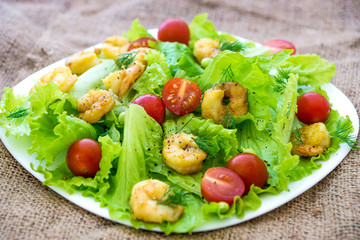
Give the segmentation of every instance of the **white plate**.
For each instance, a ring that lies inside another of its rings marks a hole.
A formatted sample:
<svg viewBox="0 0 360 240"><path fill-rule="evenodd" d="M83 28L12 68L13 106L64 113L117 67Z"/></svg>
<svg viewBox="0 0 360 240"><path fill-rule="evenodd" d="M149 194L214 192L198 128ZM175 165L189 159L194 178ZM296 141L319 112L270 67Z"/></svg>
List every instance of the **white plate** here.
<svg viewBox="0 0 360 240"><path fill-rule="evenodd" d="M326 161L319 161L322 165L322 167L313 171L311 175L300 180L289 184L289 191L282 191L279 195L263 194L260 196L262 203L260 207L255 211L247 211L244 218L240 219L234 217L226 219L214 219L201 226L194 229L193 232L197 232L213 230L230 226L252 219L268 212L290 201L312 187L330 173L346 156L351 148L347 145L342 143L339 150L331 155L330 159ZM18 138L12 136L6 137L4 129L0 129L0 138L9 151L14 157L25 169L43 183L45 176L32 170L30 166L31 161L36 164L35 155L30 156L27 152L31 145L30 137ZM334 109L338 110L341 116L349 116L353 124L356 137L359 131L359 118L356 110L351 102L341 91L331 84L327 84L322 87L327 92ZM115 221L109 217L108 208L100 208L100 203L95 202L93 198L81 196L81 192L76 192L71 195L59 187L50 186L50 188L62 196L80 207L104 218ZM14 87L14 92L18 94L27 94L34 84L36 80L49 71L58 66L64 65L65 59L50 65L28 77ZM130 221L120 220L118 222L125 225L131 226ZM149 30L156 37L156 30ZM159 228L155 228L151 231L163 231Z"/></svg>

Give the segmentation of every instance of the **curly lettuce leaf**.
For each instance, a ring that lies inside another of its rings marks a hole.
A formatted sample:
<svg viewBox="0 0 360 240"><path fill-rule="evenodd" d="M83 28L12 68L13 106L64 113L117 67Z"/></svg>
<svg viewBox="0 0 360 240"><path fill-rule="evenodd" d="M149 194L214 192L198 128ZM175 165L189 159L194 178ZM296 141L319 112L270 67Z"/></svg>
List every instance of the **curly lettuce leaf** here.
<svg viewBox="0 0 360 240"><path fill-rule="evenodd" d="M131 29L122 35L130 39L130 41L134 41L140 38L145 37L153 37L146 29L143 25L141 25L140 21L137 17L132 23Z"/></svg>
<svg viewBox="0 0 360 240"><path fill-rule="evenodd" d="M53 83L50 83L44 86L36 86L36 92L29 97L29 102L31 105L30 115L27 120L31 130L30 135L32 139L32 147L28 150L29 154L37 153L36 158L42 161L45 159L47 166L51 165L59 152L68 148L75 141L82 138L96 138L96 131L90 124L78 118L68 115L76 112L76 103L75 98L67 94L63 94L59 89L57 85Z"/></svg>
<svg viewBox="0 0 360 240"><path fill-rule="evenodd" d="M162 145L162 131L161 127L153 118L149 116L141 106L134 104L130 104L129 108L126 112L125 117L125 123L123 144L122 145L123 149L121 152L118 163L116 167L117 170L112 182L110 184L111 191L106 199L109 205L110 212L110 216L115 219L128 218L131 213L129 203L132 187L137 183L148 178L148 168L146 162L152 159L162 159L160 152Z"/></svg>
<svg viewBox="0 0 360 240"><path fill-rule="evenodd" d="M72 194L76 191L83 190L83 196L93 196L96 201L101 201L105 192L108 190L109 186L108 180L111 175L111 170L114 166L113 167L113 162L117 159L119 154L121 150L121 147L119 143L112 141L110 137L106 136L107 137L100 137L98 140L101 145L102 153L102 158L99 165L100 169L96 174L94 178L86 178L79 176L75 176L69 169L66 163L65 158L65 154L59 155L59 162L57 167L53 169L45 168L40 165L36 168L32 163L32 168L36 171L43 174L45 178L44 185L53 186L57 186Z"/></svg>
<svg viewBox="0 0 360 240"><path fill-rule="evenodd" d="M190 34L190 44L191 48L193 48L194 43L198 40L202 38L209 38L214 39L219 38L218 32L217 32L213 23L209 20L207 20L208 15L207 13L203 13L198 15L194 17L190 25L189 24Z"/></svg>
<svg viewBox="0 0 360 240"><path fill-rule="evenodd" d="M307 85L318 86L327 83L329 83L331 78L336 74L335 65L334 63L330 63L326 60L317 55L313 54L307 55L295 55L290 57L283 63L279 66L283 69L299 75L299 80L298 85Z"/></svg>

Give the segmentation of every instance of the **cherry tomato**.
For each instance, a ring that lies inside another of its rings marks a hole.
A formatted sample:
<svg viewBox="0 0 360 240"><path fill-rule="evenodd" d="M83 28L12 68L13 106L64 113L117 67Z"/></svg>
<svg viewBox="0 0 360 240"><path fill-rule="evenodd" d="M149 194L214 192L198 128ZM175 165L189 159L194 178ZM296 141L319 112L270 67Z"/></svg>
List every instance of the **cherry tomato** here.
<svg viewBox="0 0 360 240"><path fill-rule="evenodd" d="M142 37L144 38L140 38L134 41L129 45L128 50L129 51L133 49L138 48L144 47L151 48L149 45L149 41L157 42L154 38L150 37Z"/></svg>
<svg viewBox="0 0 360 240"><path fill-rule="evenodd" d="M312 124L318 122L325 122L329 115L331 110L330 105L327 99L322 95L318 93L314 92L308 92L310 93L306 93L299 97L297 101L298 111L296 115L300 121L306 124Z"/></svg>
<svg viewBox="0 0 360 240"><path fill-rule="evenodd" d="M265 185L266 181L267 183L268 174L266 166L263 160L256 155L249 153L241 153L236 155L227 163L226 167L232 170L238 174L243 180L245 185L245 193L246 195L249 191L252 184L261 188Z"/></svg>
<svg viewBox="0 0 360 240"><path fill-rule="evenodd" d="M149 116L150 116L154 119L161 125L163 122L165 115L165 107L163 101L158 97L154 95L150 94L145 94L135 99L132 103L137 104L143 107Z"/></svg>
<svg viewBox="0 0 360 240"><path fill-rule="evenodd" d="M183 78L173 78L166 83L163 89L162 94L162 98L166 108L170 111L178 115L184 115L190 113L196 109L200 102L201 96L201 91L199 87L195 82L182 79Z"/></svg>
<svg viewBox="0 0 360 240"><path fill-rule="evenodd" d="M72 173L77 176L90 177L94 177L98 170L100 169L99 164L102 157L102 152L101 147L99 143L91 139L85 139L81 139L76 141L72 144L68 150L67 154L66 159L67 164Z"/></svg>
<svg viewBox="0 0 360 240"><path fill-rule="evenodd" d="M180 19L172 18L174 19L169 19L163 22L160 26L158 32L158 38L160 41L177 42L185 44L189 44L188 43L190 39L190 31L188 26L187 23Z"/></svg>
<svg viewBox="0 0 360 240"><path fill-rule="evenodd" d="M245 186L243 180L233 171L229 169L222 167L212 167L207 170L204 175L201 184L201 190L202 194L206 201L211 202L227 202L228 204L232 204L235 196L242 196L245 190Z"/></svg>
<svg viewBox="0 0 360 240"><path fill-rule="evenodd" d="M273 53L276 53L285 49L294 49L293 53L290 55L294 55L296 53L296 49L294 45L290 42L285 40L277 39L273 40L272 40L265 43L262 45L270 47Z"/></svg>

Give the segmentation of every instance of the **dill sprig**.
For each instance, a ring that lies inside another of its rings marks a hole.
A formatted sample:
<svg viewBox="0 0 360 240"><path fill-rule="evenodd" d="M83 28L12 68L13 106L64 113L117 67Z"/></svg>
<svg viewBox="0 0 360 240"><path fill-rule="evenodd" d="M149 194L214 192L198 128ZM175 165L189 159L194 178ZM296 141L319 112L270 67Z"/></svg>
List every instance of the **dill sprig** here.
<svg viewBox="0 0 360 240"><path fill-rule="evenodd" d="M335 132L331 134L330 134L332 138L336 137L337 138L342 142L346 143L348 146L357 150L360 150L360 147L357 142L355 136L349 134L352 132L353 128L351 124L345 120L341 119L340 119L337 124L337 127Z"/></svg>
<svg viewBox="0 0 360 240"><path fill-rule="evenodd" d="M128 68L131 63L132 65L132 63L136 56L138 52L139 51L135 51L133 52L128 52L118 55L116 59L115 58L115 63L116 67L120 70Z"/></svg>
<svg viewBox="0 0 360 240"><path fill-rule="evenodd" d="M204 151L210 155L210 156L215 157L217 152L219 151L219 148L215 141L211 139L207 136L203 135L200 135L196 137L198 138L192 138L197 145Z"/></svg>
<svg viewBox="0 0 360 240"><path fill-rule="evenodd" d="M281 68L279 68L276 76L274 76L274 79L276 83L273 88L275 89L273 90L277 92L281 92L285 89L289 78L290 70L285 70Z"/></svg>
<svg viewBox="0 0 360 240"><path fill-rule="evenodd" d="M28 110L30 109L26 108L25 108L21 106L22 107L16 107L12 110L9 110L9 115L5 117L8 118L20 118L25 116L29 114Z"/></svg>
<svg viewBox="0 0 360 240"><path fill-rule="evenodd" d="M304 129L298 128L300 129L297 129L291 132L292 137L295 139L295 143L299 145L304 144L303 139L302 141L303 132L304 134Z"/></svg>
<svg viewBox="0 0 360 240"><path fill-rule="evenodd" d="M167 189L164 194L157 203L159 205L163 205L168 206L173 208L177 208L178 205L186 206L186 202L185 197L186 191L182 188L180 187L176 184L171 184Z"/></svg>
<svg viewBox="0 0 360 240"><path fill-rule="evenodd" d="M224 117L222 121L219 123L222 124L225 128L230 129L235 129L236 127L236 123L234 118L229 109L231 107L227 106L226 108L226 112Z"/></svg>
<svg viewBox="0 0 360 240"><path fill-rule="evenodd" d="M247 46L244 42L236 41L220 41L220 45L219 50L223 51L226 50L232 51L235 52L243 52L247 47Z"/></svg>
<svg viewBox="0 0 360 240"><path fill-rule="evenodd" d="M220 80L220 82L228 82L235 81L235 76L233 71L231 67L231 64L229 64L229 65L226 69L221 72L222 76Z"/></svg>

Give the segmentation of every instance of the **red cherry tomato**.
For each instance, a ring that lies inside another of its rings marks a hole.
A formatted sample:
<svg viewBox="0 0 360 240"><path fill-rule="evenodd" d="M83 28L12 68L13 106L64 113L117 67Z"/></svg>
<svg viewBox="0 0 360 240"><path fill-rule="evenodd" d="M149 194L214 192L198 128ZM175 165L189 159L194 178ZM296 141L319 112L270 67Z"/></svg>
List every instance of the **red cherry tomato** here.
<svg viewBox="0 0 360 240"><path fill-rule="evenodd" d="M145 94L135 99L132 103L137 104L143 107L149 116L150 116L154 119L161 125L163 122L165 115L165 107L162 100L158 97L154 95L150 94Z"/></svg>
<svg viewBox="0 0 360 240"><path fill-rule="evenodd" d="M331 110L330 105L327 99L322 95L318 93L314 92L309 92L311 93L306 93L299 97L297 101L298 111L296 115L300 121L306 124L312 124L318 122L325 122L329 115Z"/></svg>
<svg viewBox="0 0 360 240"><path fill-rule="evenodd" d="M134 41L129 45L128 50L129 51L133 49L138 48L144 47L151 48L149 44L149 41L157 42L154 38L150 37L142 37L144 38L140 38Z"/></svg>
<svg viewBox="0 0 360 240"><path fill-rule="evenodd" d="M99 143L91 139L85 139L81 139L76 141L72 144L68 150L67 154L66 159L67 164L72 173L77 176L90 177L94 177L98 170L100 169L99 164L102 157L102 152L101 147Z"/></svg>
<svg viewBox="0 0 360 240"><path fill-rule="evenodd" d="M206 201L211 202L227 202L228 204L232 204L235 196L242 196L244 192L245 186L243 180L233 171L229 169L221 167L212 167L207 170L204 175L201 184L201 190L202 194Z"/></svg>
<svg viewBox="0 0 360 240"><path fill-rule="evenodd" d="M294 45L290 42L285 40L277 39L273 40L272 40L265 43L262 45L270 47L273 53L276 53L285 49L294 49L293 53L290 55L294 55L296 53L296 49Z"/></svg>
<svg viewBox="0 0 360 240"><path fill-rule="evenodd" d="M245 185L245 194L249 192L251 185L255 184L254 185L262 188L265 184L267 182L268 174L266 166L263 160L262 160L257 156L253 154L249 153L241 153L236 155L227 163L226 167L232 170L238 174L243 180Z"/></svg>
<svg viewBox="0 0 360 240"><path fill-rule="evenodd" d="M160 41L177 42L185 44L189 44L188 43L190 39L190 31L188 26L187 23L180 19L172 18L174 19L169 19L163 22L160 26L158 32L158 38Z"/></svg>
<svg viewBox="0 0 360 240"><path fill-rule="evenodd" d="M162 98L166 108L170 111L178 115L184 115L190 113L196 109L200 102L201 96L201 91L199 87L195 82L182 79L183 78L173 78L166 83L163 89L162 94Z"/></svg>

